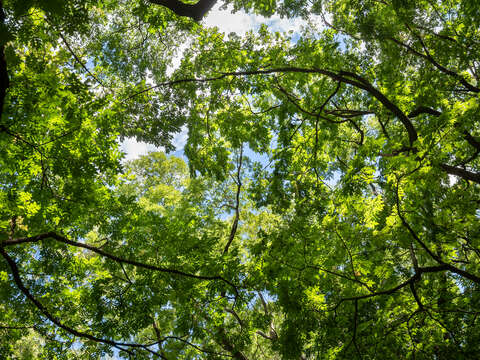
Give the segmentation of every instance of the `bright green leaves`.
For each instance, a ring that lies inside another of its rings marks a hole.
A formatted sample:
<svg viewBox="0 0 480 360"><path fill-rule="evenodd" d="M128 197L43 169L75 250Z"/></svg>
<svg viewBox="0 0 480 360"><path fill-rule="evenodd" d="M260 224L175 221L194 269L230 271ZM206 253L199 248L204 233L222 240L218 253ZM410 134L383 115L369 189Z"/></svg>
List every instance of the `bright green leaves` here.
<svg viewBox="0 0 480 360"><path fill-rule="evenodd" d="M318 31L311 27L292 37L271 31L265 24L255 33L223 35L218 29L206 29L165 9L140 1L67 2L4 1L8 19L6 58L11 81L0 129L0 238L6 252L14 259L24 284L49 312L72 328L105 339L146 345L166 358L304 358L333 359L350 358L439 357L458 358L478 351L479 335L476 324L479 233L478 194L478 19L472 2L393 2L336 0L316 2L258 0L233 4L258 13L309 17L310 5L316 14L328 9L331 28ZM69 344L74 335L49 322L17 283L11 263L0 260L0 326L35 325L36 335L1 328L8 334L0 349L10 356L9 341L24 350L40 338L46 345L31 357L102 357L112 345L78 338L80 350ZM130 136L173 151L172 136L180 131L188 133L184 152L189 162L157 152L121 165L118 140ZM141 346L119 345L138 358L154 357ZM31 236L54 231L71 240Z"/></svg>

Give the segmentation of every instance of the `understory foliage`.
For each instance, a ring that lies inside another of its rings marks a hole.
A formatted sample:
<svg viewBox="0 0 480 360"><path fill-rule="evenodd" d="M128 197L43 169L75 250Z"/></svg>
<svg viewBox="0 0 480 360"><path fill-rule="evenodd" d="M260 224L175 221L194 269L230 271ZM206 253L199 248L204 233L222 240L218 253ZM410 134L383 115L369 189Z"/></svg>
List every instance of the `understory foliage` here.
<svg viewBox="0 0 480 360"><path fill-rule="evenodd" d="M223 8L269 16L281 16L304 24L302 32L282 33L265 24L243 35L225 34L198 21L216 1L200 0L197 5L173 0L0 0L0 359L229 359L477 359L480 353L480 12L479 0L271 0L226 1ZM170 152L176 150L172 139L181 132L187 136L181 159L158 151L126 162L119 143L132 137Z"/></svg>

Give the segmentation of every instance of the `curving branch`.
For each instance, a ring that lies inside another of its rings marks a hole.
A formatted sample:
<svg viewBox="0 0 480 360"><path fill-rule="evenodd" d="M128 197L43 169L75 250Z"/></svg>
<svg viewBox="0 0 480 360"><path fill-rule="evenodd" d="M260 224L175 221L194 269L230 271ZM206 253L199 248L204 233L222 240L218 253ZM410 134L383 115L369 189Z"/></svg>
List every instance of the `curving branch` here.
<svg viewBox="0 0 480 360"><path fill-rule="evenodd" d="M403 225L418 244L427 252L429 256L439 264L438 266L434 266L423 268L418 267L418 272L417 270L416 275L424 272L428 272L449 271L461 276L472 281L477 284L480 284L480 277L458 268L454 266L443 261L441 257L433 253L433 252L420 238L406 220L402 213L400 209L400 203L398 191L398 185L397 183L396 194L396 202L397 212Z"/></svg>
<svg viewBox="0 0 480 360"><path fill-rule="evenodd" d="M91 334L77 330L65 324L59 319L50 313L50 312L29 290L25 285L20 277L18 266L12 258L8 255L3 246L0 246L0 253L6 261L10 269L15 283L18 288L33 304L42 314L54 324L74 336L84 339L113 346L134 356L134 353L126 348L142 349L143 350L151 351L147 345L134 343L126 343L118 342L108 339L100 338Z"/></svg>
<svg viewBox="0 0 480 360"><path fill-rule="evenodd" d="M414 33L419 40L425 52L425 54L416 50L411 46L393 37L390 37L389 40L404 48L408 51L414 55L423 59L429 62L441 72L447 75L457 79L468 91L476 93L480 92L480 88L471 84L461 75L445 67L437 62L432 56L428 50L422 38Z"/></svg>
<svg viewBox="0 0 480 360"><path fill-rule="evenodd" d="M201 280L212 281L221 281L227 284L233 288L236 294L238 294L237 288L234 284L220 276L209 276L197 275L174 269L147 264L132 260L122 258L107 252L97 247L83 243L71 240L54 232L45 233L30 237L7 240L2 243L2 246L8 246L26 243L35 243L47 239L51 239L73 246L86 249L119 263L128 264L133 266L155 271Z"/></svg>
<svg viewBox="0 0 480 360"><path fill-rule="evenodd" d="M77 54L76 54L72 48L69 43L60 31L58 33L60 37L66 46L68 50L75 60L84 70L89 76L95 80L98 84L104 88L106 88L105 84L96 77L87 67L80 59Z"/></svg>
<svg viewBox="0 0 480 360"><path fill-rule="evenodd" d="M232 76L271 75L281 73L292 73L317 74L325 76L335 81L347 84L365 91L380 102L386 108L397 117L405 128L408 135L410 146L419 138L415 128L407 115L395 104L390 100L380 91L363 77L357 74L347 71L334 71L326 69L314 68L302 68L293 66L291 67L282 67L269 69L246 71L220 72L220 75L211 77L201 78L187 78L174 80L161 83L147 88L132 94L125 99L128 100L136 96L160 87L177 85L177 84L193 82L202 83L220 80Z"/></svg>
<svg viewBox="0 0 480 360"><path fill-rule="evenodd" d="M210 354L219 356L223 358L228 357L233 357L230 355L225 353L221 353L209 350L201 347L183 338L184 337L169 335L170 336L161 337L160 330L157 325L155 321L153 323L154 330L157 338L157 343L160 345L165 342L169 340L175 340L183 343L187 346L189 346L200 352L207 354ZM166 355L162 355L164 357L161 357L167 359Z"/></svg>
<svg viewBox="0 0 480 360"><path fill-rule="evenodd" d="M468 143L478 151L480 151L480 141L479 141L467 131L463 131L464 137Z"/></svg>
<svg viewBox="0 0 480 360"><path fill-rule="evenodd" d="M429 114L435 116L440 116L442 113L436 110L429 107L423 106L419 106L410 113L408 115L409 118L414 118L422 114Z"/></svg>
<svg viewBox="0 0 480 360"><path fill-rule="evenodd" d="M277 340L277 337L274 335L271 336L266 334L262 331L261 330L257 330L256 333L257 334L266 339L273 341Z"/></svg>
<svg viewBox="0 0 480 360"><path fill-rule="evenodd" d="M448 264L443 264L438 266L418 267L414 275L398 285L392 288L375 292L368 294L351 297L343 298L339 300L339 301L332 310L335 311L343 302L352 301L357 301L365 299L372 298L380 296L389 295L393 294L402 289L415 283L421 279L424 273L434 273L446 271L450 271L458 274L458 272L452 270L452 267Z"/></svg>
<svg viewBox="0 0 480 360"><path fill-rule="evenodd" d="M466 170L462 168L457 167L446 164L439 164L439 167L449 174L457 176L465 180L469 180L474 182L480 184L480 173L477 173Z"/></svg>
<svg viewBox="0 0 480 360"><path fill-rule="evenodd" d="M200 21L205 15L213 6L217 0L200 0L195 4L188 4L178 0L148 0L151 4L159 5L167 8L176 14L176 15L190 18L196 21Z"/></svg>
<svg viewBox="0 0 480 360"><path fill-rule="evenodd" d="M243 322L237 313L234 309L232 309L225 307L224 310L228 313L229 313L234 316L236 320L242 328L244 327L244 323Z"/></svg>
<svg viewBox="0 0 480 360"><path fill-rule="evenodd" d="M228 241L223 251L224 256L228 251L230 246L234 239L238 226L239 219L240 215L240 196L242 184L241 179L241 172L243 157L243 146L241 146L240 151L239 157L237 165L237 172L235 181L237 186L236 194L235 199L235 208L234 206L235 215L233 223L231 229Z"/></svg>
<svg viewBox="0 0 480 360"><path fill-rule="evenodd" d="M178 340L202 352L229 357L230 355L213 352L202 348L180 337L174 336L160 337L159 329L154 322L154 328L159 341L149 344L127 343L119 342L108 339L101 338L85 332L79 331L71 327L66 325L59 319L53 315L51 313L29 290L25 285L20 277L18 266L15 262L6 252L3 246L0 246L0 253L7 262L10 268L14 281L18 288L34 305L42 314L54 324L74 336L84 339L90 340L99 343L110 345L122 351L127 352L130 356L135 356L135 353L128 349L128 348L146 351L162 359L167 360L164 354L151 350L150 347L170 339Z"/></svg>

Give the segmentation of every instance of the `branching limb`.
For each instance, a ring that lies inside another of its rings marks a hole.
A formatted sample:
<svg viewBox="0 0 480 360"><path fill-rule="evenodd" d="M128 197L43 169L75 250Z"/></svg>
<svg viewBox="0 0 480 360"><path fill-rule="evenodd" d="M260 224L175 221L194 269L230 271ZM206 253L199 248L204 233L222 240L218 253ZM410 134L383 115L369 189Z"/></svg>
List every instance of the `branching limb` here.
<svg viewBox="0 0 480 360"><path fill-rule="evenodd" d="M345 83L368 92L372 96L376 99L399 119L407 131L411 147L418 137L416 130L407 115L396 105L392 102L381 92L364 78L362 76L346 71L339 71L337 72L325 69L315 68L283 67L277 68L257 70L232 72L224 72L215 77L201 78L188 78L175 80L162 83L145 89L131 95L126 99L128 100L138 95L163 86L171 86L183 83L194 82L202 83L219 80L223 79L230 76L240 76L263 75L282 73L293 73L316 74L325 76L335 81Z"/></svg>
<svg viewBox="0 0 480 360"><path fill-rule="evenodd" d="M179 16L189 17L195 21L200 21L205 15L213 6L217 0L201 0L194 4L187 4L181 1L177 0L148 0L150 3L166 7Z"/></svg>
<svg viewBox="0 0 480 360"><path fill-rule="evenodd" d="M420 238L408 223L400 210L400 206L398 190L398 185L397 183L396 194L396 201L397 213L401 220L403 225L418 244L426 251L428 255L440 265L432 267L424 268L417 269L422 272L426 272L449 271L455 273L476 283L480 285L480 277L458 268L454 266L443 261L438 255L434 254Z"/></svg>
<svg viewBox="0 0 480 360"><path fill-rule="evenodd" d="M221 281L229 285L234 289L235 293L238 293L236 286L234 284L220 276L209 276L197 275L170 268L161 267L132 260L122 258L107 252L97 247L87 244L71 240L54 232L50 232L31 237L3 241L3 246L10 246L25 243L35 243L46 239L50 239L73 246L86 249L93 252L110 259L118 263L128 264L133 266L155 271L201 280L214 281L214 280Z"/></svg>
<svg viewBox="0 0 480 360"><path fill-rule="evenodd" d="M415 285L414 282L412 282L409 284L413 296L418 306L418 310L422 311L424 308L424 307L416 291Z"/></svg>
<svg viewBox="0 0 480 360"><path fill-rule="evenodd" d="M224 310L234 316L237 321L242 328L243 328L243 322L235 310L225 307Z"/></svg>
<svg viewBox="0 0 480 360"><path fill-rule="evenodd" d="M91 78L95 80L98 84L104 88L105 88L105 86L102 81L99 80L86 66L79 58L73 50L69 43L60 31L59 30L59 35L62 40L66 46L68 50L74 58L76 62L80 65Z"/></svg>
<svg viewBox="0 0 480 360"><path fill-rule="evenodd" d="M228 338L223 328L220 328L220 331L221 343L225 350L226 350L231 353L233 358L237 360L249 360L244 353L240 351L234 347L234 346Z"/></svg>
<svg viewBox="0 0 480 360"><path fill-rule="evenodd" d="M270 335L267 335L258 329L257 334L265 338L269 339L273 341L278 339L278 335L276 331L273 322L273 318L270 324ZM266 302L261 292L259 290L257 293L261 301L264 311L265 315L269 315L270 314L267 303Z"/></svg>
<svg viewBox="0 0 480 360"><path fill-rule="evenodd" d="M464 131L463 134L464 134L464 138L466 139L468 143L478 151L480 151L480 141L479 141L467 131Z"/></svg>
<svg viewBox="0 0 480 360"><path fill-rule="evenodd" d="M443 66L436 61L431 55L427 49L422 39L418 35L417 37L422 45L426 54L420 52L415 49L409 45L404 43L397 39L393 37L389 39L398 45L403 47L411 53L427 61L437 68L441 72L447 75L451 76L455 78L469 91L477 93L480 92L479 88L467 82L465 78L459 74Z"/></svg>
<svg viewBox="0 0 480 360"><path fill-rule="evenodd" d="M429 249L427 245L421 240L415 232L410 226L403 215L401 211L400 204L399 193L398 189L399 185L397 182L396 191L396 202L397 212L403 225L408 231L415 240L430 256L433 259L440 263L443 263L443 261Z"/></svg>
<svg viewBox="0 0 480 360"><path fill-rule="evenodd" d="M359 280L359 274L355 268L355 264L354 263L352 254L344 239L340 234L337 229L338 228L335 228L335 232L338 237L341 241L347 253L349 258L353 276L354 276L356 282L361 284L371 291L371 288L365 283ZM336 275L339 276L339 274Z"/></svg>
<svg viewBox="0 0 480 360"><path fill-rule="evenodd" d="M133 352L124 347L140 349L145 349L146 346L142 344L130 343L123 343L97 337L91 334L79 331L66 325L59 319L52 315L48 309L38 300L33 295L25 285L20 277L18 267L14 260L7 254L3 246L0 246L0 253L6 261L12 274L14 281L18 288L34 305L42 314L54 324L74 336L84 339L117 347L133 356Z"/></svg>
<svg viewBox="0 0 480 360"><path fill-rule="evenodd" d="M440 116L441 114L442 113L438 111L429 107L423 106L419 106L410 113L408 115L409 118L414 118L422 114L429 114L435 116Z"/></svg>
<svg viewBox="0 0 480 360"><path fill-rule="evenodd" d="M223 251L224 256L228 252L229 248L233 241L237 230L240 214L240 196L242 184L241 179L241 171L243 159L243 146L241 146L238 160L237 165L237 172L235 181L237 186L235 198L235 205L234 209L235 211L235 215L233 223L231 229L228 241Z"/></svg>
<svg viewBox="0 0 480 360"><path fill-rule="evenodd" d="M276 340L276 337L274 336L270 336L266 334L262 331L261 330L257 330L256 333L257 334L264 338L272 341Z"/></svg>
<svg viewBox="0 0 480 360"><path fill-rule="evenodd" d="M154 330L156 334L157 338L157 344L161 344L166 341L171 340L175 340L185 344L186 345L191 347L202 353L215 355L220 356L223 358L226 357L233 357L230 355L225 353L221 353L213 351L203 348L187 340L183 337L170 335L171 336L166 336L162 337L160 334L160 329L159 331L158 327L154 321Z"/></svg>
<svg viewBox="0 0 480 360"><path fill-rule="evenodd" d="M480 173L477 173L473 172L457 167L446 164L441 163L439 166L440 168L449 174L457 176L465 180L473 181L474 182L480 184Z"/></svg>
<svg viewBox="0 0 480 360"><path fill-rule="evenodd" d="M416 281L420 275L417 274L400 284L393 288L377 292L369 293L371 294L362 295L354 297L343 298L337 303L333 309L334 310L336 310L343 302L350 301L356 301L369 298L386 295L390 295L407 286L412 282Z"/></svg>

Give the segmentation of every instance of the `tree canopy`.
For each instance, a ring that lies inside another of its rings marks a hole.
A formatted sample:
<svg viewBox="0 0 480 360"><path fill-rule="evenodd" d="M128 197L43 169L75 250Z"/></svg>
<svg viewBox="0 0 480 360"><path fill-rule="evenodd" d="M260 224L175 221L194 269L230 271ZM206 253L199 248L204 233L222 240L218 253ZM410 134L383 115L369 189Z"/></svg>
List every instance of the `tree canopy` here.
<svg viewBox="0 0 480 360"><path fill-rule="evenodd" d="M0 0L0 358L13 359L295 359L477 359L480 352L480 67L480 7L477 0L249 0L221 2L227 18L231 9L266 16L276 15L304 23L301 33L277 32L265 24L243 35L224 33L201 22L216 1L182 2L178 0ZM126 162L120 143L130 137L163 149ZM174 135L187 133L183 158L172 156Z"/></svg>

